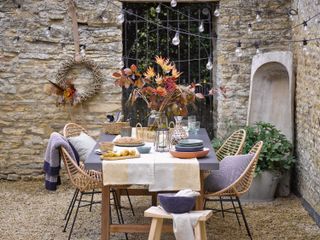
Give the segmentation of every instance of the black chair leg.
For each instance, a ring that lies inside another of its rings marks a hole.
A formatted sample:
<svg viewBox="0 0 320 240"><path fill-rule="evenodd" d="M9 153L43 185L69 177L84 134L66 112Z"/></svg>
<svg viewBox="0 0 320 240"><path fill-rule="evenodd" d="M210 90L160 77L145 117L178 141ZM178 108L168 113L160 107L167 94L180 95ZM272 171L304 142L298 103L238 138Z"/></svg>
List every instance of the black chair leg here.
<svg viewBox="0 0 320 240"><path fill-rule="evenodd" d="M223 217L224 219L224 213L223 204L221 196L219 196L220 201L221 211Z"/></svg>
<svg viewBox="0 0 320 240"><path fill-rule="evenodd" d="M206 209L207 199L204 199L203 208L204 209Z"/></svg>
<svg viewBox="0 0 320 240"><path fill-rule="evenodd" d="M113 189L111 192L112 192L114 204L118 220L119 225L120 224L123 224L123 220L121 212L119 214L119 210L121 211L118 204L116 193Z"/></svg>
<svg viewBox="0 0 320 240"><path fill-rule="evenodd" d="M94 196L94 191L95 191L93 188L91 196L91 202L89 210L91 213L92 209L93 202Z"/></svg>
<svg viewBox="0 0 320 240"><path fill-rule="evenodd" d="M80 196L77 207L73 221L70 231L68 239L69 240L71 239L71 236L73 229L77 216L79 209L83 194L84 193L80 192Z"/></svg>
<svg viewBox="0 0 320 240"><path fill-rule="evenodd" d="M245 224L248 236L249 236L251 240L252 240L252 235L251 235L249 227L244 214L241 204L240 199L236 196L237 201L240 209L241 214L243 218L243 220Z"/></svg>
<svg viewBox="0 0 320 240"><path fill-rule="evenodd" d="M128 190L126 189L125 188L126 193L129 203L133 216L135 216L135 214L131 200L129 196Z"/></svg>
<svg viewBox="0 0 320 240"><path fill-rule="evenodd" d="M73 198L73 201L71 206L69 206L70 208L66 222L64 227L63 232L66 232L66 229L68 225L70 218L74 208L75 202L77 201L78 193L79 195L79 190L77 189L76 188L75 195Z"/></svg>
<svg viewBox="0 0 320 240"><path fill-rule="evenodd" d="M124 221L121 208L120 203L118 201L118 197L116 191L112 191L114 200L114 204L117 212L117 214L119 210L119 212L121 221L120 223L120 219L119 221L120 225L122 223L123 225L124 223ZM126 232L125 235L126 240L128 240L128 235Z"/></svg>
<svg viewBox="0 0 320 240"><path fill-rule="evenodd" d="M236 208L234 204L233 198L231 195L230 197L234 210L236 216L239 226L241 226L241 225L238 215Z"/></svg>
<svg viewBox="0 0 320 240"><path fill-rule="evenodd" d="M74 205L74 202L76 198L76 196L79 190L77 189L75 189L72 200L71 200L67 211L65 215L64 220L66 220L68 215L69 215L70 209L71 211L71 206Z"/></svg>

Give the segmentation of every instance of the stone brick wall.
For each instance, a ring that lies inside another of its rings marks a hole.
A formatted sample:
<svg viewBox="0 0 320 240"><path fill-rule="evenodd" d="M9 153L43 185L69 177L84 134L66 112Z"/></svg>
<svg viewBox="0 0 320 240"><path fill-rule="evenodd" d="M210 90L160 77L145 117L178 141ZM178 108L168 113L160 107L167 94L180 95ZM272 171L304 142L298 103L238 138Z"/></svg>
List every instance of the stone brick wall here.
<svg viewBox="0 0 320 240"><path fill-rule="evenodd" d="M309 51L309 55L303 54L301 46L295 43L294 52L296 67L296 114L295 118L296 138L296 152L297 158L295 183L298 190L306 201L320 214L320 159L319 155L320 149L320 82L319 78L320 60L320 47L319 42L308 42ZM292 4L294 8L298 8L299 14L295 19L294 25L298 24L316 14L320 12L320 1L299 1L295 0ZM308 23L309 34L305 33L302 26L295 28L293 32L293 39L298 40L305 38L315 38L320 36L320 31L319 16Z"/></svg>
<svg viewBox="0 0 320 240"><path fill-rule="evenodd" d="M103 85L101 91L90 100L78 106L74 109L66 108L56 108L55 99L44 94L43 87L47 80L55 81L55 76L59 68L60 63L74 54L74 49L70 18L67 12L67 1L57 0L36 1L28 0L22 2L22 7L19 12L13 1L0 1L0 178L14 179L36 177L42 174L43 157L49 135L53 131L60 131L65 124L72 119L81 123L91 130L90 134L97 135L105 118L105 113L119 109L121 100L120 89L114 86L110 73L121 67L122 47L122 37L121 28L116 23L115 19L119 12L118 8L110 6L106 9L107 0L97 1L76 0L79 23L80 43L87 45L86 52L87 57L98 63L103 74ZM90 84L92 80L90 71L76 66L71 72L72 76L76 76L75 85L80 89L84 89ZM45 29L51 25L51 36L46 38ZM105 16L108 20L106 24L100 16L105 9ZM21 37L15 45L13 40L17 36Z"/></svg>
<svg viewBox="0 0 320 240"><path fill-rule="evenodd" d="M220 2L221 13L217 23L218 29L218 37L232 42L240 40L246 42L248 38L253 42L257 40L261 42L261 52L268 52L274 50L290 50L290 45L286 43L280 43L279 40L291 39L291 31L284 31L290 28L291 23L285 14L276 14L274 9L278 8L284 12L285 8L290 6L290 1L282 1L284 5L279 8L279 1L244 1L226 0ZM251 64L252 58L256 53L255 45L242 43L242 47L244 52L241 58L236 57L234 53L237 44L224 41L217 41L217 85L228 87L227 98L218 97L217 120L217 136L225 136L229 128L246 124L250 84ZM253 2L259 2L259 7L262 11L262 21L258 23L255 20L257 7L253 7ZM250 22L253 27L253 34L249 35L247 29ZM238 9L239 3L242 3Z"/></svg>

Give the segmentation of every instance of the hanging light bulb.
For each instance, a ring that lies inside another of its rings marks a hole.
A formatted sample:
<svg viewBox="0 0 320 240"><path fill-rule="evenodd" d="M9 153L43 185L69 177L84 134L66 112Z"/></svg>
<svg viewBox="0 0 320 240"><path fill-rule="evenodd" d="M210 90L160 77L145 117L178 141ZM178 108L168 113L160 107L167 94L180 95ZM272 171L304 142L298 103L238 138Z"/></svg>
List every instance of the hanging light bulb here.
<svg viewBox="0 0 320 240"><path fill-rule="evenodd" d="M21 6L22 5L18 4L16 10L15 8L15 12L18 16L21 12Z"/></svg>
<svg viewBox="0 0 320 240"><path fill-rule="evenodd" d="M15 45L17 45L20 39L19 35L18 37L17 35L15 38L14 36L12 43Z"/></svg>
<svg viewBox="0 0 320 240"><path fill-rule="evenodd" d="M309 55L308 41L305 39L304 38L302 45L302 50L305 55Z"/></svg>
<svg viewBox="0 0 320 240"><path fill-rule="evenodd" d="M250 36L253 32L252 25L250 22L248 25L248 34L250 34Z"/></svg>
<svg viewBox="0 0 320 240"><path fill-rule="evenodd" d="M235 52L235 53L237 57L241 57L243 54L241 47L241 41L239 41L237 42L237 46Z"/></svg>
<svg viewBox="0 0 320 240"><path fill-rule="evenodd" d="M303 21L303 30L306 32L308 32L308 25L307 21Z"/></svg>
<svg viewBox="0 0 320 240"><path fill-rule="evenodd" d="M204 32L204 24L203 20L202 20L198 28L198 30L200 33Z"/></svg>
<svg viewBox="0 0 320 240"><path fill-rule="evenodd" d="M219 17L220 15L219 5L217 5L215 9L214 14L215 17Z"/></svg>
<svg viewBox="0 0 320 240"><path fill-rule="evenodd" d="M179 32L176 32L176 33L173 39L172 40L172 44L176 46L180 44Z"/></svg>
<svg viewBox="0 0 320 240"><path fill-rule="evenodd" d="M294 19L293 15L289 12L288 16L290 21L293 21Z"/></svg>
<svg viewBox="0 0 320 240"><path fill-rule="evenodd" d="M208 61L206 65L206 69L208 70L212 70L213 66L212 62L210 57L209 56Z"/></svg>
<svg viewBox="0 0 320 240"><path fill-rule="evenodd" d="M117 19L118 26L119 25L123 24L123 23L125 19L124 13L122 10L121 13L117 16L116 20Z"/></svg>
<svg viewBox="0 0 320 240"><path fill-rule="evenodd" d="M261 22L262 20L261 15L261 11L256 11L256 20L257 22Z"/></svg>
<svg viewBox="0 0 320 240"><path fill-rule="evenodd" d="M158 13L158 15L161 11L161 5L159 4L156 8L156 13Z"/></svg>
<svg viewBox="0 0 320 240"><path fill-rule="evenodd" d="M171 0L170 4L171 6L172 7L176 7L177 5L177 0Z"/></svg>
<svg viewBox="0 0 320 240"><path fill-rule="evenodd" d="M48 26L45 31L45 35L47 38L51 37L51 26Z"/></svg>
<svg viewBox="0 0 320 240"><path fill-rule="evenodd" d="M85 57L86 54L86 50L85 52L86 46L84 45L80 45L80 55L83 57Z"/></svg>

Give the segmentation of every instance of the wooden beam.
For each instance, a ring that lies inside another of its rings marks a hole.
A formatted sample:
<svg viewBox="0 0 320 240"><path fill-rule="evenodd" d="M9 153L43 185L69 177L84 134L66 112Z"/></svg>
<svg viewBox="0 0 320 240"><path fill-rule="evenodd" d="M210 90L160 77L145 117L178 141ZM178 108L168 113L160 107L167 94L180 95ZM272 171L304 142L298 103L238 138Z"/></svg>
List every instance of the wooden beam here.
<svg viewBox="0 0 320 240"><path fill-rule="evenodd" d="M124 233L149 233L151 225L144 224L146 225L130 224L113 224L111 225L110 226L110 230L111 232ZM173 228L172 224L170 225L163 225L162 230L162 232L172 233L173 232Z"/></svg>

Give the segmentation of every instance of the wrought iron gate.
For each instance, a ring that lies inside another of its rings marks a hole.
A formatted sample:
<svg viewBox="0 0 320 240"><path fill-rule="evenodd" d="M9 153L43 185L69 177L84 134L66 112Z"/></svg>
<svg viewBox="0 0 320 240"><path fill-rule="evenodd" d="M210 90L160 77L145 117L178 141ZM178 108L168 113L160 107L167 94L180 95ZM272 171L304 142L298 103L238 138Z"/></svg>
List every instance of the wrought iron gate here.
<svg viewBox="0 0 320 240"><path fill-rule="evenodd" d="M206 67L209 59L213 62L212 56L214 45L213 37L215 37L213 12L216 6L212 3L179 3L176 8L172 8L169 4L162 3L158 4L152 3L122 3L125 10L125 20L123 24L123 60L126 67L134 64L143 69L153 64L153 60L156 55L160 55L168 58L176 63L177 69L183 73L177 83L187 85L191 83L197 83L196 91L204 94L206 99L196 102L196 109L189 107L189 115L196 115L197 119L201 121L201 127L205 127L212 138L213 136L213 119L214 109L213 96L209 94L210 89L214 86L212 74L212 69ZM126 104L130 90L123 89L123 106L125 118L130 119L132 126L139 122L146 124L147 118L149 112L143 101L139 101L133 106ZM173 45L172 40L177 32L179 31L180 45Z"/></svg>

